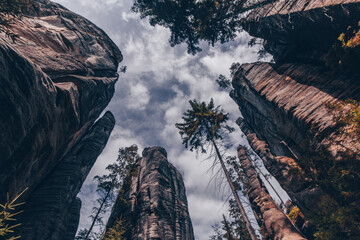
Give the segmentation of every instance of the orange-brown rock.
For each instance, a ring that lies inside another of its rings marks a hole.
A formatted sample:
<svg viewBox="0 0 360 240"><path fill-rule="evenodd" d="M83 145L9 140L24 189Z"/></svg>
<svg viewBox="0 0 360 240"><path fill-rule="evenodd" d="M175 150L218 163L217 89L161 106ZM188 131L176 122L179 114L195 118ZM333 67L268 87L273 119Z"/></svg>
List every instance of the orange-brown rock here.
<svg viewBox="0 0 360 240"><path fill-rule="evenodd" d="M247 192L250 201L258 217L260 217L261 221L264 225L269 239L284 240L294 240L299 239L303 240L306 239L294 226L288 217L284 213L275 203L267 191L259 177L257 172L252 164L252 162L248 156L247 150L245 147L239 146L238 149L238 157L245 176L247 180Z"/></svg>

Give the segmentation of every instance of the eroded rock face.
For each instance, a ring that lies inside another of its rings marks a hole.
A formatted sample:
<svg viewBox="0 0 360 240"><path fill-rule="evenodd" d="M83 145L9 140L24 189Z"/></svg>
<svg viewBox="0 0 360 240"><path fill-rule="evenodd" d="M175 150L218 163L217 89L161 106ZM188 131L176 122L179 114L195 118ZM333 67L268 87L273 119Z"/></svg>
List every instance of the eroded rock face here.
<svg viewBox="0 0 360 240"><path fill-rule="evenodd" d="M13 30L20 38L14 43L3 35L0 44L0 82L1 86L0 95L0 182L2 186L7 186L0 192L0 199L4 199L4 195L9 191L11 196L29 186L29 194L47 175L60 161L69 150L86 132L107 105L114 93L114 86L117 79L117 67L122 58L120 51L104 32L89 21L57 4L43 0L34 2L33 13L14 24Z"/></svg>
<svg viewBox="0 0 360 240"><path fill-rule="evenodd" d="M307 160L305 154L315 151L325 152L335 159L340 159L343 152L349 151L360 154L360 145L357 140L344 134L337 134L335 122L326 104L348 98L359 98L359 86L356 78L351 79L345 76L332 74L319 67L301 64L285 64L278 66L267 63L256 63L241 66L234 76L233 82L234 90L231 95L238 105L244 117L239 123L242 130L246 135L252 147L263 160L266 167L288 193L296 204L305 212L311 212L315 202L319 202L325 196L331 199L311 178L307 177L303 169L299 166L299 162Z"/></svg>
<svg viewBox="0 0 360 240"><path fill-rule="evenodd" d="M248 181L247 186L248 184L247 192L250 201L257 215L261 220L260 224L264 224L269 239L297 240L306 240L301 234L294 226L291 222L289 218L279 209L270 195L267 191L259 177L257 172L252 164L252 162L248 156L246 148L241 146L237 148L238 152L238 156L241 166Z"/></svg>
<svg viewBox="0 0 360 240"><path fill-rule="evenodd" d="M194 239L192 224L188 211L186 192L181 174L167 160L167 154L164 148L158 147L144 148L142 160L138 161L137 174L131 178L131 183L128 189L123 189L126 193L117 199L108 223L107 228L112 227L115 221L121 217L125 220L127 231L126 235L127 239L148 240L152 239L171 240L190 240Z"/></svg>
<svg viewBox="0 0 360 240"><path fill-rule="evenodd" d="M329 103L335 103L343 99L351 98L360 99L358 78L329 72L324 68L301 64L290 64L276 65L267 63L243 64L236 73L233 82L234 90L231 95L240 107L245 119L261 139L267 141L272 152L277 155L289 155L289 146L294 153L304 151L310 144L316 148L324 145L335 158L339 152L349 149L354 152L360 152L360 146L356 140L346 135L336 136L335 131L336 125L327 105Z"/></svg>
<svg viewBox="0 0 360 240"><path fill-rule="evenodd" d="M339 35L349 25L359 21L360 1L351 0L337 1L301 1L295 0L287 1L279 0L258 9L250 14L244 26L250 34L265 39L265 48L274 55L276 63L257 63L234 66L231 96L240 108L243 116L238 123L255 152L260 156L269 171L287 192L293 201L310 220L314 215L326 217L341 208L349 210L348 216L358 220L358 212L350 210L350 206L358 206L358 198L348 198L341 192L345 189L336 183L336 172L343 171L336 166L344 164L349 172L360 167L360 144L356 136L348 134L349 126L340 125L334 118L334 113L330 111L330 107L350 98L359 101L360 97L358 76L333 71L323 66L324 56ZM358 238L357 221L350 227L343 225L338 228L338 234L346 238ZM350 180L344 180L351 194L358 195L358 189L351 177ZM339 114L347 110L341 109ZM320 220L315 225L324 220Z"/></svg>
<svg viewBox="0 0 360 240"><path fill-rule="evenodd" d="M254 130L243 120L238 122L241 129L246 135L250 145L252 148L263 161L264 165L286 191L291 198L293 203L300 207L304 213L308 213L312 212L316 206L314 203L320 202L323 196L330 198L311 178L306 177L304 171L295 159L284 155L277 156L272 153L266 141L259 139ZM297 174L290 174L296 170Z"/></svg>
<svg viewBox="0 0 360 240"><path fill-rule="evenodd" d="M265 39L265 49L274 56L276 62L309 62L317 64L322 64L324 60L324 56L337 38L348 26L356 23L360 20L354 17L360 14L360 0L341 0L337 1L327 0L275 0L256 9L249 16L243 27L252 36Z"/></svg>
<svg viewBox="0 0 360 240"><path fill-rule="evenodd" d="M21 231L21 235L23 239L52 239L73 240L75 236L80 215L79 214L80 210L78 200L76 200L76 196L97 158L105 146L115 123L115 119L111 113L107 112L100 120L98 120L79 142L75 144L62 160L39 185L27 200L24 206L24 212L20 217L20 222L22 222Z"/></svg>
<svg viewBox="0 0 360 240"><path fill-rule="evenodd" d="M31 13L14 23L12 31L20 37L15 43L1 34L0 39L0 182L1 186L0 203L4 203L7 191L13 197L27 187L29 188L20 200L26 202L19 221L22 225L16 229L24 239L45 240L73 240L79 220L81 201L76 196L96 159L106 144L115 122L113 115L108 112L94 124L95 121L108 104L114 93L114 86L118 78L117 69L118 63L122 61L122 56L120 51L104 32L89 21L59 5L46 0L35 0Z"/></svg>

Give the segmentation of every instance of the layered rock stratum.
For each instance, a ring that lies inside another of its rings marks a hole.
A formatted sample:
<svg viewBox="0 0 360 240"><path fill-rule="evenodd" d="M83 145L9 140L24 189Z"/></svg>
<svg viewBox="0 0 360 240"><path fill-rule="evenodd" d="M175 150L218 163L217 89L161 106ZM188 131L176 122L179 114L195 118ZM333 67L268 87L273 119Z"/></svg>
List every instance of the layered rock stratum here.
<svg viewBox="0 0 360 240"><path fill-rule="evenodd" d="M28 191L21 197L26 203L21 219L22 227L18 228L24 239L73 239L77 228L81 203L76 197L83 182L97 157L105 146L115 122L112 113L106 113L100 120L96 121L111 99L114 93L114 87L118 77L117 71L118 65L122 60L121 52L105 33L91 22L59 5L46 0L35 0L29 14L14 22L11 31L19 37L14 43L2 33L0 43L0 181L1 186L0 197L1 203L5 201L6 192L12 198L28 186Z"/></svg>
<svg viewBox="0 0 360 240"><path fill-rule="evenodd" d="M360 100L359 75L343 72L335 72L325 66L326 55L342 32L359 21L360 1L353 0L335 1L302 1L294 0L288 1L278 0L262 6L250 13L243 27L253 36L263 38L265 49L274 56L275 63L258 63L234 65L231 96L240 108L243 117L237 122L248 139L251 146L262 159L265 166L287 192L295 205L297 205L308 219L312 219L315 225L322 221L328 225L322 217L337 218L338 223L339 237L346 239L354 239L359 237L359 230L356 224L359 214L356 210L345 210L359 205L358 199L354 197L358 188L354 182L357 176L351 172L359 168L360 145L358 137L347 133L347 128L337 122L330 107L342 103L347 99ZM340 224L341 211L350 211L344 215L350 219L347 224Z"/></svg>
<svg viewBox="0 0 360 240"><path fill-rule="evenodd" d="M132 239L143 240L147 239L194 240L193 228L189 214L185 188L182 177L178 170L167 160L167 154L166 150L160 147L153 147L144 149L142 158L137 163L137 169L135 173L128 182L122 189L123 194L120 194L114 206L106 228L111 228L118 219L123 219L127 230L125 237L130 240Z"/></svg>

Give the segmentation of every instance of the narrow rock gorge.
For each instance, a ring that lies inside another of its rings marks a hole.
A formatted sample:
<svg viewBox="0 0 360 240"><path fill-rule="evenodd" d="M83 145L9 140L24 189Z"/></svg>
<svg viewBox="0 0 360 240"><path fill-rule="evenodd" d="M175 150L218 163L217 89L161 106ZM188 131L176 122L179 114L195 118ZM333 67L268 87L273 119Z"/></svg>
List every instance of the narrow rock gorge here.
<svg viewBox="0 0 360 240"><path fill-rule="evenodd" d="M191 220L189 214L185 187L181 175L172 164L168 162L166 150L160 147L153 147L149 148L145 148L142 154L142 158L137 162L135 173L128 178L121 191L114 206L106 228L112 228L117 220L123 219L127 230L125 237L130 240L133 239L143 240L148 239L165 239L188 240L194 240L194 235Z"/></svg>
<svg viewBox="0 0 360 240"><path fill-rule="evenodd" d="M250 13L243 26L253 37L264 38L264 48L274 56L275 63L257 63L238 65L233 65L232 91L230 95L238 105L243 117L238 120L238 124L247 137L252 148L262 159L265 166L287 192L295 205L299 207L307 219L314 224L315 235L321 239L334 239L332 235L320 235L332 232L339 239L358 239L360 231L358 227L359 211L353 206L359 206L357 178L356 173L359 169L360 146L358 137L348 133L350 127L336 121L330 107L343 104L346 99L359 100L360 95L359 74L331 70L326 64L328 53L342 32L359 21L360 1L283 1L279 0L265 5ZM325 218L335 221L332 226L326 224ZM339 220L346 217L349 220Z"/></svg>
<svg viewBox="0 0 360 240"><path fill-rule="evenodd" d="M79 219L81 202L76 196L96 159L104 148L115 123L114 116L109 112L96 121L114 94L114 86L118 78L117 68L122 59L121 52L105 33L91 22L55 3L45 0L38 0L33 2L30 12L13 23L11 31L19 37L14 41L1 32L0 49L0 180L1 187L0 202L5 203L7 192L12 198L27 188L29 188L21 198L26 204L19 220L22 225L16 229L24 239L55 239L70 240L74 239Z"/></svg>
<svg viewBox="0 0 360 240"><path fill-rule="evenodd" d="M232 65L232 88L230 96L238 106L242 114L237 123L254 151L262 160L263 164L292 199L283 206L277 206L264 185L266 178L260 177L257 167L245 148L238 148L240 178L246 179L244 186L265 239L360 239L360 187L359 183L360 161L360 60L360 0L260 0L251 8L255 1L246 2L247 11L239 13L241 28L254 37L263 39L263 48L273 56L274 61ZM109 110L102 115L114 94L119 64L123 59L122 53L107 34L88 20L49 0L33 0L27 12L11 24L11 36L0 29L0 204L4 203L27 189L18 201L27 203L15 209L22 213L16 216L16 233L26 240L73 240L78 227L82 202L77 196L94 163L105 147L115 124L115 118ZM123 184L111 213L106 228L111 229L121 221L126 230L123 236L127 239L191 240L195 238L189 213L185 187L181 174L168 160L166 149L159 147L146 148ZM191 68L192 60L185 60L190 73L175 74L189 79L168 79L172 86L153 80L159 76L153 72L141 73L127 89L117 89L130 98L126 112L138 106L142 120L136 119L131 127L151 128L147 112L164 113L156 122L164 128L183 106L175 106L173 99L182 92L181 98L207 93L202 87L189 80L193 71L203 72L202 68ZM182 9L181 21L188 21L196 27L193 33L204 30L195 40L205 40L208 23L193 19L178 1L156 1L156 3L176 3L174 9ZM234 6L223 4L227 1L213 1L209 6L232 12ZM343 62L331 55L339 53L338 44L351 55ZM134 54L147 48L132 42L135 35L129 34ZM170 40L174 46L187 38L181 34L180 40L173 34ZM142 138L139 128L130 130L128 136ZM148 109L130 103L145 98ZM164 102L170 109L153 110ZM156 50L146 51L137 56L155 54ZM152 26L164 22L149 18ZM154 91L161 100L152 102ZM135 20L123 14L124 22ZM351 40L345 33L351 30L354 36ZM180 60L182 48L175 51ZM232 26L229 31L237 31L239 26ZM147 85L165 85L152 89ZM141 36L152 36L150 30ZM207 1L189 1L193 3L207 3ZM211 7L209 13L209 19L214 15ZM192 92L190 86L201 90ZM350 61L353 67L343 66ZM199 61L205 66L203 55ZM140 29L146 29L142 21ZM359 121L352 123L352 117ZM150 80L144 85L142 80ZM150 143L164 141L159 139Z"/></svg>

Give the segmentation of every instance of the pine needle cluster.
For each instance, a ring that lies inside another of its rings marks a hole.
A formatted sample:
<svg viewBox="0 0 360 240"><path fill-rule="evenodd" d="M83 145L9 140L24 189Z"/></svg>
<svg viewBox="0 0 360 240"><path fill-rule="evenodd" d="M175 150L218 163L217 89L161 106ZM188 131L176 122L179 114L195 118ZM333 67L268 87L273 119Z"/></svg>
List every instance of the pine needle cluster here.
<svg viewBox="0 0 360 240"><path fill-rule="evenodd" d="M231 132L235 130L226 123L229 119L228 114L225 114L223 110L219 106L215 107L213 99L212 98L209 104L205 102L197 102L197 100L190 100L191 109L190 109L183 113L183 123L177 123L176 126L178 128L184 144L186 148L190 147L190 151L201 149L202 154L206 152L204 145L208 142L215 140L222 140L224 131Z"/></svg>
<svg viewBox="0 0 360 240"><path fill-rule="evenodd" d="M16 221L15 216L23 212L24 211L20 211L16 212L15 209L17 207L24 204L24 202L19 203L15 203L19 198L27 189L26 187L26 189L11 200L10 201L9 194L7 194L7 201L4 205L0 204L1 211L0 212L0 236L3 237L8 237L7 240L13 240L18 239L22 236L13 236L9 237L9 235L14 235L14 228L15 228L21 225L20 223L13 225L12 225L8 222Z"/></svg>
<svg viewBox="0 0 360 240"><path fill-rule="evenodd" d="M113 227L109 229L108 230L105 234L103 240L125 240L124 235L126 231L126 227L124 225L124 219L120 218L121 219L117 220Z"/></svg>

